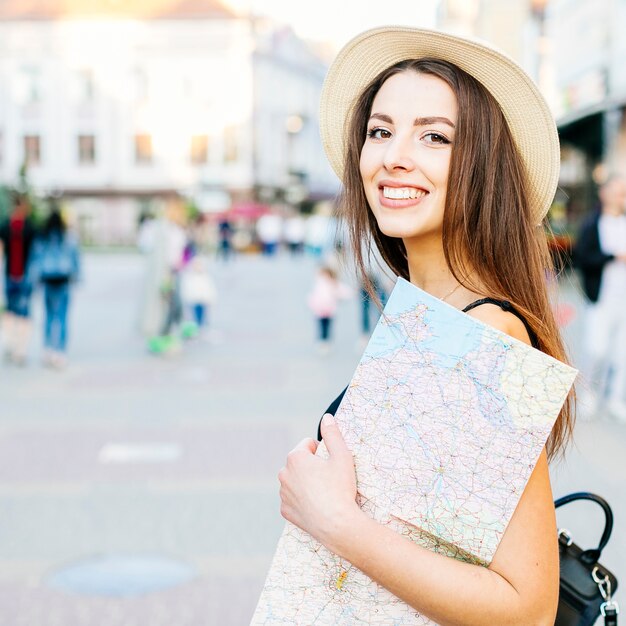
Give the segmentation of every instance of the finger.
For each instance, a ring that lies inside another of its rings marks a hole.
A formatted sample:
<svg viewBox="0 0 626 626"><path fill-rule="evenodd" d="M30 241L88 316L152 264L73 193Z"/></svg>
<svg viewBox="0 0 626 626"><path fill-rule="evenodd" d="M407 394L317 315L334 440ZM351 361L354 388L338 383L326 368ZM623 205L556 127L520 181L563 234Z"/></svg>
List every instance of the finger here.
<svg viewBox="0 0 626 626"><path fill-rule="evenodd" d="M297 444L291 452L307 451L313 454L316 452L318 444L319 443L311 438L305 438Z"/></svg>
<svg viewBox="0 0 626 626"><path fill-rule="evenodd" d="M339 429L333 416L327 413L323 417L321 430L323 439L328 451L331 456L344 455L352 456Z"/></svg>

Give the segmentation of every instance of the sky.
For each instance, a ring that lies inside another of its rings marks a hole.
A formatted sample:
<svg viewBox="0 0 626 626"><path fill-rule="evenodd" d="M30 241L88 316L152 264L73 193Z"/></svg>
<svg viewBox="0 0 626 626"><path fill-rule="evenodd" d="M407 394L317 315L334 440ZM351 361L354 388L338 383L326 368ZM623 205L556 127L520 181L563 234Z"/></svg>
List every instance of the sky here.
<svg viewBox="0 0 626 626"><path fill-rule="evenodd" d="M320 42L327 42L337 50L354 36L370 28L387 25L402 25L420 27L434 27L438 0L316 0L308 2L293 0L223 0L229 5L238 10L250 10L257 15L266 15L282 22L290 24L300 37Z"/></svg>

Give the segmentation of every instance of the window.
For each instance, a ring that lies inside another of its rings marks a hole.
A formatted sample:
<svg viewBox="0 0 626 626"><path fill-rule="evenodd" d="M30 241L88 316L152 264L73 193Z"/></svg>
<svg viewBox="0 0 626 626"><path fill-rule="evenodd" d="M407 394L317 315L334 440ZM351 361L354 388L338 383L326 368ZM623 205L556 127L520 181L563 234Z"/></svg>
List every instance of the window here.
<svg viewBox="0 0 626 626"><path fill-rule="evenodd" d="M135 137L135 159L137 164L148 164L152 162L153 155L152 146L152 137L148 134L137 134Z"/></svg>
<svg viewBox="0 0 626 626"><path fill-rule="evenodd" d="M85 68L77 72L77 93L79 103L88 103L94 101L95 89L93 70Z"/></svg>
<svg viewBox="0 0 626 626"><path fill-rule="evenodd" d="M149 83L147 74L142 68L135 68L132 73L132 98L135 103L144 103L148 100L149 92Z"/></svg>
<svg viewBox="0 0 626 626"><path fill-rule="evenodd" d="M29 106L36 105L42 100L41 85L41 72L39 68L35 67L25 66L21 70L18 76L17 89L17 99L22 105Z"/></svg>
<svg viewBox="0 0 626 626"><path fill-rule="evenodd" d="M39 165L41 162L41 144L39 135L24 135L24 160L29 165Z"/></svg>
<svg viewBox="0 0 626 626"><path fill-rule="evenodd" d="M191 149L190 156L192 164L199 165L207 163L208 157L208 135L194 135L191 139Z"/></svg>
<svg viewBox="0 0 626 626"><path fill-rule="evenodd" d="M238 127L232 126L226 128L224 132L224 162L228 163L237 161L239 157Z"/></svg>
<svg viewBox="0 0 626 626"><path fill-rule="evenodd" d="M95 164L95 135L78 135L78 160L80 164Z"/></svg>

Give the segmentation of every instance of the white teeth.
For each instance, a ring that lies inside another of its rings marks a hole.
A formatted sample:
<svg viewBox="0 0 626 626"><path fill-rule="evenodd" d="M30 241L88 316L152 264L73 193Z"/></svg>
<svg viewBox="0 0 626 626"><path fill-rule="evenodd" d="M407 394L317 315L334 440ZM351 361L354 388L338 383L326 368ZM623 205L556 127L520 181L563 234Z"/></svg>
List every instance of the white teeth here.
<svg viewBox="0 0 626 626"><path fill-rule="evenodd" d="M413 187L383 187L383 195L385 198L396 199L415 199L424 197L427 192Z"/></svg>

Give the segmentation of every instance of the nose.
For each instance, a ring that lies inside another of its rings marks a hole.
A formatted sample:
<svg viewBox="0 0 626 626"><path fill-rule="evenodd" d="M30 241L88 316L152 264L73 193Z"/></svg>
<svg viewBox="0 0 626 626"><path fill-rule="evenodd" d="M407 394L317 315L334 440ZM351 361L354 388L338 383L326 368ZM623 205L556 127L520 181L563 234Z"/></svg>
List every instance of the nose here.
<svg viewBox="0 0 626 626"><path fill-rule="evenodd" d="M396 134L391 141L387 142L383 163L385 167L388 171L400 170L407 171L412 171L415 167L415 163L414 146L410 136L402 137L404 136Z"/></svg>

